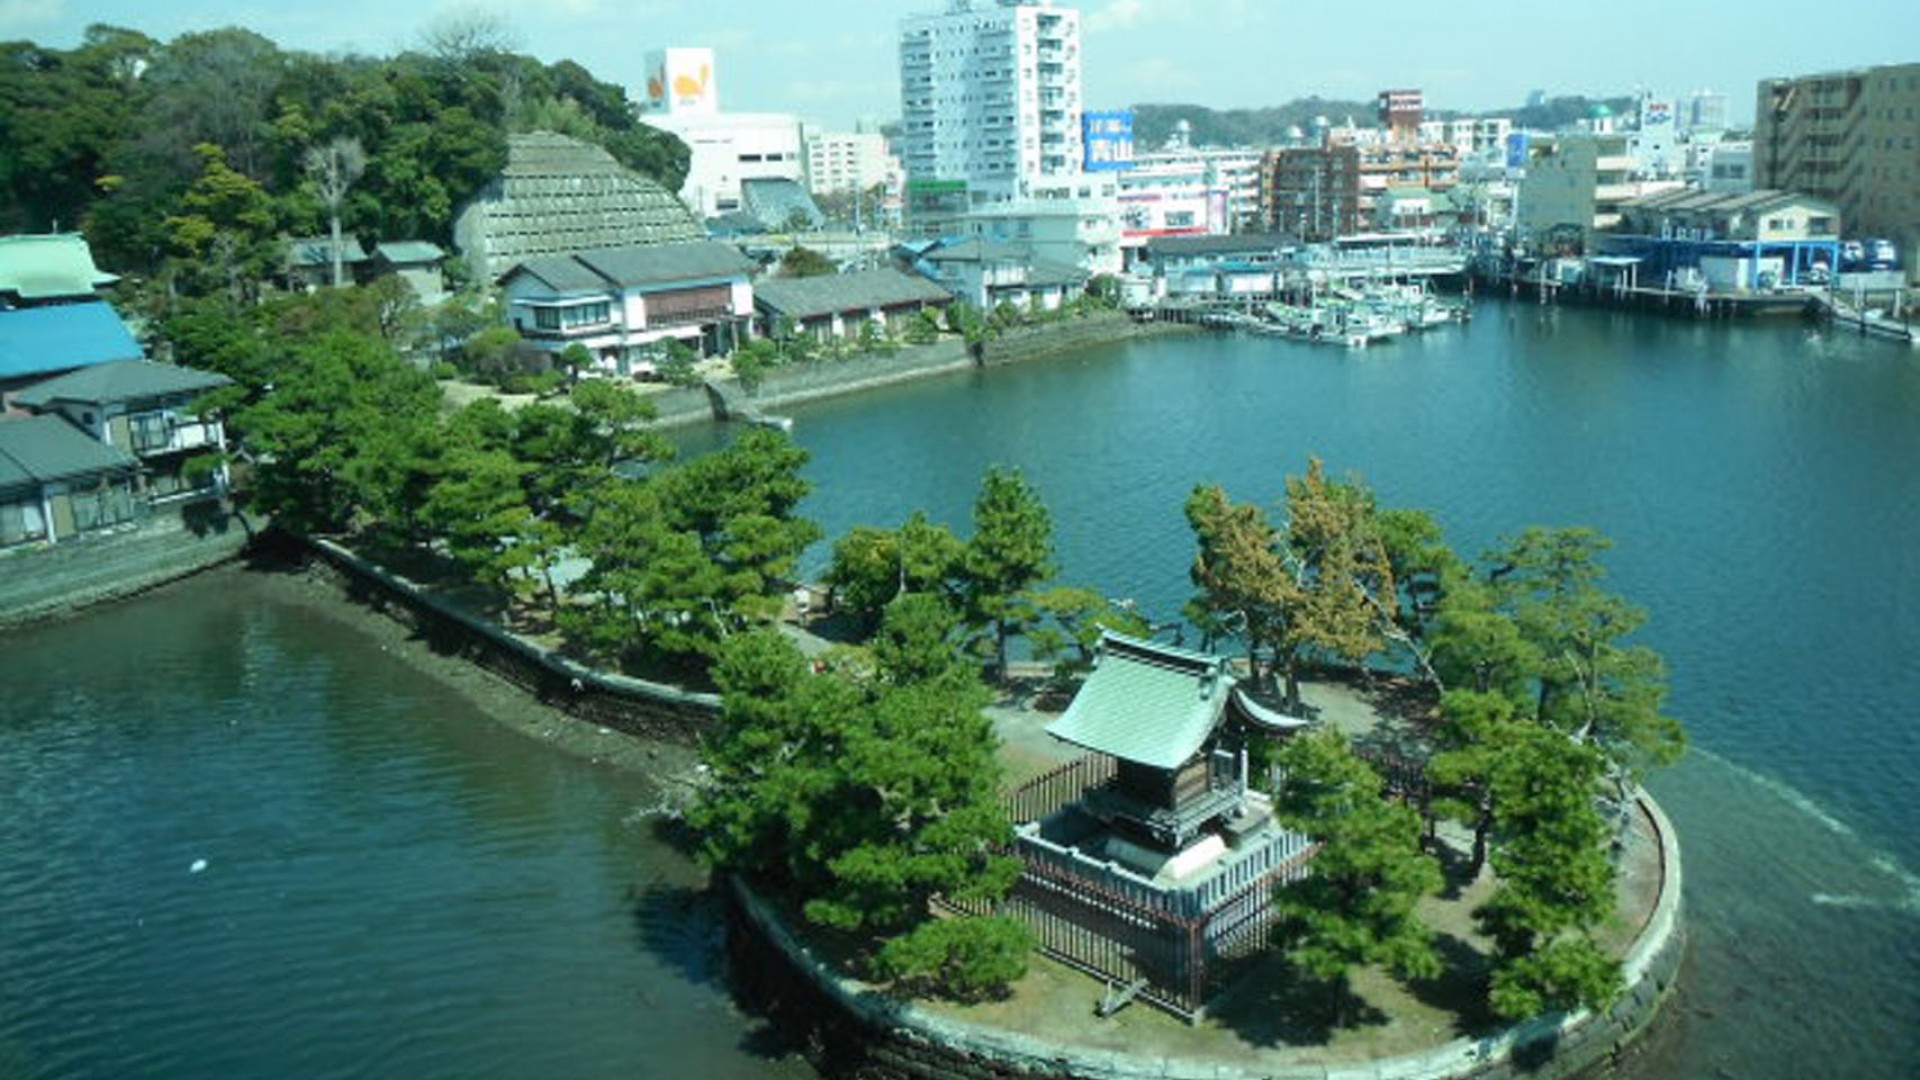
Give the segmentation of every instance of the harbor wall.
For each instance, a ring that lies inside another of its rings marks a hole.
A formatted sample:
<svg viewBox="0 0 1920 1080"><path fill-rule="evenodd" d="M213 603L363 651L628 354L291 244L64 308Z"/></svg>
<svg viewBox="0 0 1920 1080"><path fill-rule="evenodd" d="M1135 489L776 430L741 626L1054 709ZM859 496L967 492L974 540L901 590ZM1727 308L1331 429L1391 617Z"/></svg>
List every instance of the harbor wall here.
<svg viewBox="0 0 1920 1080"><path fill-rule="evenodd" d="M238 558L250 540L249 524L216 502L199 502L156 508L136 526L80 536L53 544L0 551L0 629L61 617L101 603L128 597Z"/></svg>
<svg viewBox="0 0 1920 1080"><path fill-rule="evenodd" d="M1088 1050L942 1015L845 977L791 934L773 907L737 880L729 882L729 950L735 982L746 999L801 1042L822 1072L871 1080L1437 1080L1567 1080L1597 1070L1618 1058L1650 1025L1675 986L1685 949L1680 853L1672 825L1651 797L1640 791L1636 802L1658 839L1661 880L1659 897L1624 960L1625 991L1606 1013L1583 1011L1540 1018L1483 1038L1459 1038L1424 1052L1343 1064L1287 1060L1286 1051L1249 1051L1215 1059L1189 1059Z"/></svg>
<svg viewBox="0 0 1920 1080"><path fill-rule="evenodd" d="M763 412L807 402L975 368L1020 363L1111 342L1190 329L1176 326L1136 322L1122 312L1100 312L1035 326L1014 328L983 343L977 356L959 339L944 339L924 346L905 346L889 354L871 354L796 364L770 370L751 394L738 389L738 382L728 379L729 397L737 396ZM716 420L713 401L704 387L675 388L652 395L660 424L670 426Z"/></svg>

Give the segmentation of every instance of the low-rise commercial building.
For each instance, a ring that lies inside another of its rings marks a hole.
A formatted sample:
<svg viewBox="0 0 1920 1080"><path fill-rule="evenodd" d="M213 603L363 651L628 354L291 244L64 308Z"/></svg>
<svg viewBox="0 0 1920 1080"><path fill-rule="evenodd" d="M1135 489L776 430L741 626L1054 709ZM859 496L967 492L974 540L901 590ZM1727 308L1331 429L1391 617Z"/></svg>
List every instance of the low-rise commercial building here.
<svg viewBox="0 0 1920 1080"><path fill-rule="evenodd" d="M1088 177L1090 194L1044 198L1024 198L975 208L956 223L955 232L1021 246L1042 261L1076 268L1087 276L1120 273L1123 264L1120 207L1112 178Z"/></svg>
<svg viewBox="0 0 1920 1080"><path fill-rule="evenodd" d="M1684 186L1677 179L1651 180L1631 151L1632 135L1620 132L1596 133L1587 132L1531 140L1525 176L1519 187L1517 218L1525 242L1538 249L1563 248L1591 249L1596 233L1615 229L1621 222L1622 206L1635 199Z"/></svg>
<svg viewBox="0 0 1920 1080"><path fill-rule="evenodd" d="M1294 233L1317 241L1387 226L1376 217L1380 199L1392 188L1420 187L1436 193L1449 190L1460 181L1461 156L1453 144L1385 140L1356 129L1329 129L1321 145L1271 150L1261 164L1261 214L1270 229Z"/></svg>
<svg viewBox="0 0 1920 1080"><path fill-rule="evenodd" d="M1602 264L1626 275L1628 284L1739 293L1828 284L1839 265L1839 241L1842 221L1836 206L1829 201L1798 193L1764 190L1738 195L1675 189L1623 203L1617 229L1598 238Z"/></svg>

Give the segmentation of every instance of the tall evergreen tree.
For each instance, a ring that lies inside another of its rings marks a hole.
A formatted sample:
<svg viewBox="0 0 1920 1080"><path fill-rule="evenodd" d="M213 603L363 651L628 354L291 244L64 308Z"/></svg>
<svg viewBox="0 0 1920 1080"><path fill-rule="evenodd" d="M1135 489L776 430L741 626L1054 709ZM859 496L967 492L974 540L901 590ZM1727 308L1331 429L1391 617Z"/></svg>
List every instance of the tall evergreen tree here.
<svg viewBox="0 0 1920 1080"><path fill-rule="evenodd" d="M1439 891L1443 879L1433 858L1420 850L1421 822L1412 809L1384 799L1382 781L1372 768L1355 756L1339 733L1325 731L1293 738L1280 750L1277 761L1286 774L1275 808L1282 823L1323 843L1307 877L1282 888L1275 899L1283 915L1281 939L1292 963L1310 978L1343 984L1353 965L1383 964L1404 978L1436 976L1442 968L1429 931L1414 912L1420 900Z"/></svg>
<svg viewBox="0 0 1920 1080"><path fill-rule="evenodd" d="M1051 515L1036 489L1017 471L994 467L985 474L973 510L974 531L963 557L963 588L970 625L988 630L997 671L1004 674L1007 668L1009 642L1030 627L1036 615L1028 590L1052 577L1054 570Z"/></svg>

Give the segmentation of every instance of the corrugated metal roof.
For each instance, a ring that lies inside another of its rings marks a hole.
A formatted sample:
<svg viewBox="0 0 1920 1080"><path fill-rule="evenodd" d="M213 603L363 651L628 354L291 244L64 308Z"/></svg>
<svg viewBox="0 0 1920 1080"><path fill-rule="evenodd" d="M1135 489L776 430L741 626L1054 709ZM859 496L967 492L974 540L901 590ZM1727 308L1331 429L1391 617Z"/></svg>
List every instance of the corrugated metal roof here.
<svg viewBox="0 0 1920 1080"><path fill-rule="evenodd" d="M1097 664L1063 715L1045 729L1054 737L1100 753L1155 768L1176 769L1197 754L1219 721L1234 685L1224 659L1111 633L1102 638Z"/></svg>
<svg viewBox="0 0 1920 1080"><path fill-rule="evenodd" d="M1279 252L1299 245L1297 238L1282 234L1260 234L1203 235L1150 238L1146 246L1152 258Z"/></svg>
<svg viewBox="0 0 1920 1080"><path fill-rule="evenodd" d="M64 371L114 360L139 358L143 353L114 309L102 300L0 311L0 378L12 378Z"/></svg>
<svg viewBox="0 0 1920 1080"><path fill-rule="evenodd" d="M923 278L885 267L851 273L803 278L778 278L765 280L755 286L755 303L775 313L793 318L804 318L912 303L946 303L953 298L946 290Z"/></svg>
<svg viewBox="0 0 1920 1080"><path fill-rule="evenodd" d="M117 277L99 270L94 263L87 242L79 234L49 234L0 237L0 293L13 293L29 301L93 296L97 288L118 281Z"/></svg>
<svg viewBox="0 0 1920 1080"><path fill-rule="evenodd" d="M62 419L50 415L0 422L0 485L17 485L23 483L43 483L101 472L136 469L138 464L130 454L89 437Z"/></svg>
<svg viewBox="0 0 1920 1080"><path fill-rule="evenodd" d="M379 257L390 263L418 263L439 261L445 257L445 252L435 244L425 241L412 240L379 243L375 249Z"/></svg>
<svg viewBox="0 0 1920 1080"><path fill-rule="evenodd" d="M225 375L174 365L138 360L120 360L99 364L40 382L13 395L16 402L38 409L61 401L98 404L195 393L231 384L232 380Z"/></svg>
<svg viewBox="0 0 1920 1080"><path fill-rule="evenodd" d="M922 256L928 262L1026 262L1030 257L1030 251L1018 245L984 238L971 238L940 246Z"/></svg>
<svg viewBox="0 0 1920 1080"><path fill-rule="evenodd" d="M287 262L288 267L331 267L333 245L330 237L303 237L288 239ZM362 243L355 237L343 236L340 242L341 261L343 266L365 262L368 256Z"/></svg>

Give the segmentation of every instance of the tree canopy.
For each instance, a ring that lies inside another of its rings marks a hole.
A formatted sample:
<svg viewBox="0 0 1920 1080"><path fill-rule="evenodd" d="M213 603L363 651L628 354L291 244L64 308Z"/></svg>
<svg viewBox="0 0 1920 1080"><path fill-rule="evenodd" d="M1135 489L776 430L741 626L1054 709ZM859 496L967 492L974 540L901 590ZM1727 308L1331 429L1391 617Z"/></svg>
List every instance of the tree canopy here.
<svg viewBox="0 0 1920 1080"><path fill-rule="evenodd" d="M1278 762L1287 776L1275 808L1280 820L1290 828L1323 842L1309 876L1280 890L1277 901L1285 919L1283 934L1291 961L1311 978L1341 982L1352 966L1380 963L1404 977L1432 977L1441 967L1430 932L1415 915L1415 904L1439 890L1443 880L1434 859L1419 850L1422 828L1418 814L1406 806L1386 800L1380 776L1353 754L1340 734L1326 731L1295 737L1280 751Z"/></svg>
<svg viewBox="0 0 1920 1080"><path fill-rule="evenodd" d="M691 814L710 861L794 897L809 920L870 941L869 966L882 977L929 984L963 997L984 996L1024 972L1027 939L1017 924L998 919L930 920L929 900L940 894L960 901L1002 897L1018 874L1019 861L1002 853L1012 834L998 800L999 772L991 723L980 713L986 695L968 669L931 660L952 621L929 596L907 596L888 609L887 627L900 648L887 655L886 678L862 683L841 674L813 674L793 643L770 629L738 635L723 645L714 673L724 695L721 728L702 751L713 778Z"/></svg>
<svg viewBox="0 0 1920 1080"><path fill-rule="evenodd" d="M600 145L622 163L678 190L690 153L676 137L639 123L624 91L567 60L550 65L505 51L499 40L477 37L460 54L406 52L387 58L318 56L284 49L254 32L234 28L188 33L164 43L127 29L96 24L71 51L18 42L0 44L0 228L10 232L81 228L104 267L143 274L192 269L210 238L203 227L180 231L196 217L222 224L205 197L247 183L259 194L244 238L323 233L335 211L345 232L367 239L424 239L449 244L454 213L504 164L508 133L552 129ZM333 183L308 166L318 151L356 145L358 174L350 185ZM196 186L203 192L200 209L183 201ZM230 174L210 170L210 152Z"/></svg>

